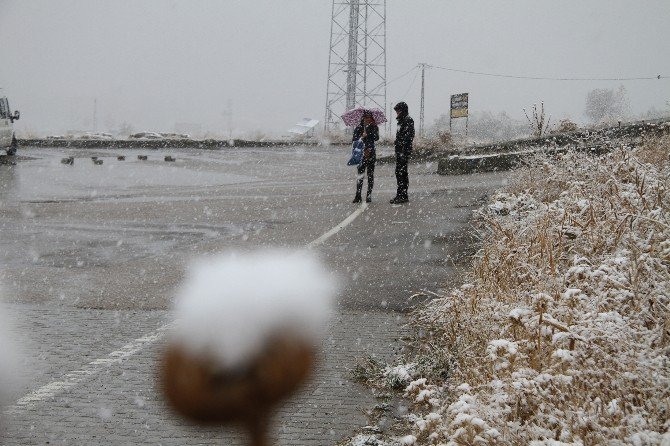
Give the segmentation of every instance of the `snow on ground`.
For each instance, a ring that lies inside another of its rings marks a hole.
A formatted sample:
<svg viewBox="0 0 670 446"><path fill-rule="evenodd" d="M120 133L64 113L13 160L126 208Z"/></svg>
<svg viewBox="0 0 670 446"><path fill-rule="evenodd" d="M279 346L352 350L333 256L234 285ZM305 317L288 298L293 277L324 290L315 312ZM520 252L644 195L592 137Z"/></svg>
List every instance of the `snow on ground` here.
<svg viewBox="0 0 670 446"><path fill-rule="evenodd" d="M10 402L13 396L12 392L18 379L18 371L19 361L18 350L15 337L11 334L11 327L10 323L11 319L3 305L0 305L0 408Z"/></svg>
<svg viewBox="0 0 670 446"><path fill-rule="evenodd" d="M433 336L412 361L438 357L449 367L417 375L415 370L396 369L414 375L404 394L415 403L409 418L418 444L473 445L660 445L670 441L670 311L670 138L634 150L622 149L600 158L570 153L556 160L543 159L519 171L515 180L478 212L479 231L483 241L465 285L448 293L417 312L415 323Z"/></svg>
<svg viewBox="0 0 670 446"><path fill-rule="evenodd" d="M232 253L202 260L191 269L184 285L179 292L175 306L177 325L173 334L175 342L184 346L194 355L211 355L220 361L222 366L229 367L242 364L259 352L268 338L281 331L288 331L316 344L324 329L331 310L332 301L337 289L336 281L313 253L303 251L271 250L246 253Z"/></svg>

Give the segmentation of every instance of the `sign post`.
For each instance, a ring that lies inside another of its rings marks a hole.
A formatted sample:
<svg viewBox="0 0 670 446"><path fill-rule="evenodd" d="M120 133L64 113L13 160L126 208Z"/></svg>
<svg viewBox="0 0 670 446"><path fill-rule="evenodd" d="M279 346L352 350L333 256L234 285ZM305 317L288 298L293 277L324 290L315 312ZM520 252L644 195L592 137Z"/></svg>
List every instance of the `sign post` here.
<svg viewBox="0 0 670 446"><path fill-rule="evenodd" d="M450 119L450 134L452 129L452 120L458 118L466 117L466 131L465 135L467 136L468 128L468 124L469 118L468 109L469 93L462 93L451 96Z"/></svg>

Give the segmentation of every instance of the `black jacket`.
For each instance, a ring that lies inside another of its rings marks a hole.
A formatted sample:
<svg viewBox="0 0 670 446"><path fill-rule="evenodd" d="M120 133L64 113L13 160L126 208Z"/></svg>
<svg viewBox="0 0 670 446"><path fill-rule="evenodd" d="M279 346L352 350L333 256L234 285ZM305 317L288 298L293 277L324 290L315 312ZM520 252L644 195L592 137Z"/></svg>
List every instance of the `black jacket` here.
<svg viewBox="0 0 670 446"><path fill-rule="evenodd" d="M364 132L368 134L363 140L365 148L375 150L375 141L379 140L379 131L378 126L373 124L366 126L362 124L355 128L353 133L352 142L353 142L361 138Z"/></svg>
<svg viewBox="0 0 670 446"><path fill-rule="evenodd" d="M398 118L398 125L395 142L395 149L396 153L400 153L408 155L412 152L412 143L415 136L414 121L409 115L405 115Z"/></svg>

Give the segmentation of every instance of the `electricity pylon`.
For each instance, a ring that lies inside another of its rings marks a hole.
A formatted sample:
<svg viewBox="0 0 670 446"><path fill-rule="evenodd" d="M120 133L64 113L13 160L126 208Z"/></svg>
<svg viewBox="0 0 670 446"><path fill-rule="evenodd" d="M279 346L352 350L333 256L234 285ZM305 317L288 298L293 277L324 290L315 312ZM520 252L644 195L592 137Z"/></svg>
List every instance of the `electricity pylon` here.
<svg viewBox="0 0 670 446"><path fill-rule="evenodd" d="M347 110L360 106L376 107L386 111L386 0L333 0L330 44L326 110L324 124L325 132L333 131L341 127L340 115Z"/></svg>

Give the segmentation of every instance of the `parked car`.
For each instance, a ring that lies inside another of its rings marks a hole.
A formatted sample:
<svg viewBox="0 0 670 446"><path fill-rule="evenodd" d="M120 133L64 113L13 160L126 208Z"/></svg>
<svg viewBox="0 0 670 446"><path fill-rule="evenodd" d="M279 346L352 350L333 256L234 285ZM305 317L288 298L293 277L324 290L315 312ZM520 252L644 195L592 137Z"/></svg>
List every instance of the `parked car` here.
<svg viewBox="0 0 670 446"><path fill-rule="evenodd" d="M15 155L18 148L18 145L13 128L13 122L19 119L20 113L18 110L11 113L8 100L5 96L0 96L0 155L3 151L9 156Z"/></svg>
<svg viewBox="0 0 670 446"><path fill-rule="evenodd" d="M136 133L129 135L129 139L139 139L143 140L152 139L163 139L163 137L161 134L153 132L138 132L140 133Z"/></svg>
<svg viewBox="0 0 670 446"><path fill-rule="evenodd" d="M78 139L89 140L113 140L114 138L112 134L106 133L87 132L83 134L82 134L77 137Z"/></svg>
<svg viewBox="0 0 670 446"><path fill-rule="evenodd" d="M170 139L191 139L191 136L187 134L177 133L165 133L161 132L160 134L163 138Z"/></svg>

